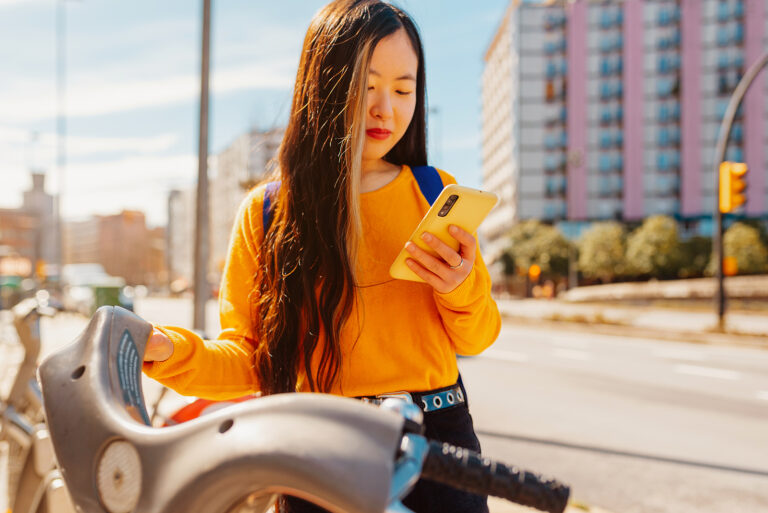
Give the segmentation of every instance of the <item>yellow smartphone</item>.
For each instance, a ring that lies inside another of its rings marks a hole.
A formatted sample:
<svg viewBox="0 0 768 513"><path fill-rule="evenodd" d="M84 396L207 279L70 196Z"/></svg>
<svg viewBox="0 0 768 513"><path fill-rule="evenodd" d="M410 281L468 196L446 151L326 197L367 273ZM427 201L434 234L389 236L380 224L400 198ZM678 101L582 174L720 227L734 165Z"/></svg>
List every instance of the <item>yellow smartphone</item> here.
<svg viewBox="0 0 768 513"><path fill-rule="evenodd" d="M498 201L496 194L453 184L445 187L412 234L409 240L430 254L439 258L436 252L421 239L421 235L425 232L429 232L454 249L458 251L460 244L448 231L449 225L456 225L473 234ZM420 282L425 281L409 269L405 262L411 255L403 248L400 252L391 266L389 272L393 278Z"/></svg>

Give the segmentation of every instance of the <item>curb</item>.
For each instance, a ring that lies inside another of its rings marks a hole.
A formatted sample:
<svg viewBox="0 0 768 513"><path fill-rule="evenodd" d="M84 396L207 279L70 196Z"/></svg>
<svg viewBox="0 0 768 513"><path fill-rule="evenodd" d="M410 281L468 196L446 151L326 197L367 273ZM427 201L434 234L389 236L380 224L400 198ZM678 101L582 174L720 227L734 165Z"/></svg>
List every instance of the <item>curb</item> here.
<svg viewBox="0 0 768 513"><path fill-rule="evenodd" d="M507 313L502 313L502 320L519 324L541 326L576 331L637 338L650 338L662 340L679 341L702 344L750 347L760 349L768 349L768 337L726 333L661 330L634 326L630 324L607 324L596 321L586 322L574 322L543 317L538 318L514 315Z"/></svg>

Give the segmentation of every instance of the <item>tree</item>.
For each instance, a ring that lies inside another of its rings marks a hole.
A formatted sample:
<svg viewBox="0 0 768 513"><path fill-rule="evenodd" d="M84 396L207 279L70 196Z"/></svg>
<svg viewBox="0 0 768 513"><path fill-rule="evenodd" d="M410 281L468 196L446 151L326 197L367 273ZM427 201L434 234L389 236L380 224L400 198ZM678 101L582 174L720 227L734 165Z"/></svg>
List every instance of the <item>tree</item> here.
<svg viewBox="0 0 768 513"><path fill-rule="evenodd" d="M503 257L505 264L505 272L511 273L516 269L527 272L531 265L536 264L540 267L542 276L549 277L567 276L568 268L568 261L571 245L558 229L552 226L544 224L537 220L528 220L515 225L509 232L509 240L510 244Z"/></svg>
<svg viewBox="0 0 768 513"><path fill-rule="evenodd" d="M585 277L599 279L604 283L612 281L618 276L624 275L626 270L625 255L625 229L620 223L611 221L595 223L583 234L579 242L579 269Z"/></svg>
<svg viewBox="0 0 768 513"><path fill-rule="evenodd" d="M768 247L768 224L758 219L746 219L739 222L754 228L758 231L760 239L765 246Z"/></svg>
<svg viewBox="0 0 768 513"><path fill-rule="evenodd" d="M627 249L626 258L629 273L642 277L652 277L664 279L676 278L682 263L681 245L679 241L676 222L671 217L660 215L648 217L642 225L629 235L627 242Z"/></svg>
<svg viewBox="0 0 768 513"><path fill-rule="evenodd" d="M768 249L761 239L761 235L759 230L753 226L748 225L742 222L737 222L730 226L726 231L723 237L724 253L725 257L733 257L737 260L738 274L755 274L768 272Z"/></svg>
<svg viewBox="0 0 768 513"><path fill-rule="evenodd" d="M712 251L712 241L710 237L699 236L695 236L685 241L681 242L681 259L682 263L679 272L679 278L697 278L705 275Z"/></svg>

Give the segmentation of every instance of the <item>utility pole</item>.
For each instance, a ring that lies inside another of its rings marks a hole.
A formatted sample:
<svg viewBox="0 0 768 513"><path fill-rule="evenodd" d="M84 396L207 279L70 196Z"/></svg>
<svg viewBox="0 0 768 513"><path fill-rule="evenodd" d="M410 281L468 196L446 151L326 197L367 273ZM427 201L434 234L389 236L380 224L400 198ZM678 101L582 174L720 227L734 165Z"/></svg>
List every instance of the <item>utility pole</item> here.
<svg viewBox="0 0 768 513"><path fill-rule="evenodd" d="M209 207L207 161L208 156L209 64L211 0L203 0L203 7L201 77L201 86L199 130L198 173L195 245L194 256L194 302L193 325L194 329L205 332L205 305L210 295L210 287L207 279L209 255Z"/></svg>
<svg viewBox="0 0 768 513"><path fill-rule="evenodd" d="M57 160L57 194L54 205L56 226L55 233L57 234L55 243L58 256L58 276L62 276L64 261L64 235L63 206L66 172L66 43L66 9L65 0L57 0L56 5L56 24L57 46L56 73L57 97L57 148L56 152Z"/></svg>
<svg viewBox="0 0 768 513"><path fill-rule="evenodd" d="M717 289L716 294L716 303L719 329L723 330L725 326L725 319L726 299L724 287L724 279L723 264L724 258L722 234L722 216L719 199L721 194L720 166L724 160L732 125L738 109L749 87L760 72L768 63L768 51L746 71L731 97L720 128L716 149L714 164L715 174L715 202L713 222L714 233L713 238L713 251L715 252Z"/></svg>

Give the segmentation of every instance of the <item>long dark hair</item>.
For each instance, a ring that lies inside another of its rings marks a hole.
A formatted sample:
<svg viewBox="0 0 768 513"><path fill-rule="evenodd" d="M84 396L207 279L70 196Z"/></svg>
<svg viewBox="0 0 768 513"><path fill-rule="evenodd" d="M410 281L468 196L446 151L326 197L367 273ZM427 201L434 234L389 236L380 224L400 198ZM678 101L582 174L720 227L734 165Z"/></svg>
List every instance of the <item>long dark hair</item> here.
<svg viewBox="0 0 768 513"><path fill-rule="evenodd" d="M337 0L327 5L316 14L308 29L301 53L290 116L278 157L276 178L281 181L272 222L264 237L261 249L261 267L254 284L252 321L259 345L254 354L254 366L264 394L296 391L299 369L303 366L310 390L328 392L339 377L341 362L339 335L344 324L349 318L356 299L355 262L361 227L359 201L361 156L365 134L367 78L370 59L377 42L404 27L418 58L417 101L413 118L405 134L384 158L392 164L426 165L425 77L423 51L417 28L408 15L396 7L378 0ZM316 349L321 350L317 372L312 371L312 359ZM318 349L319 333L324 335L325 343Z"/></svg>

